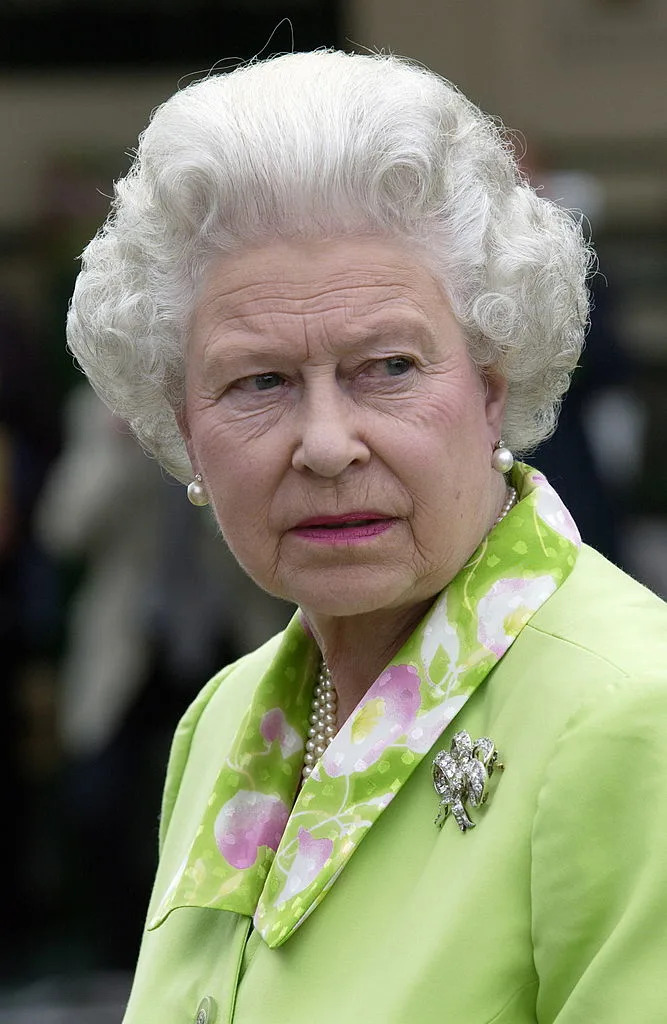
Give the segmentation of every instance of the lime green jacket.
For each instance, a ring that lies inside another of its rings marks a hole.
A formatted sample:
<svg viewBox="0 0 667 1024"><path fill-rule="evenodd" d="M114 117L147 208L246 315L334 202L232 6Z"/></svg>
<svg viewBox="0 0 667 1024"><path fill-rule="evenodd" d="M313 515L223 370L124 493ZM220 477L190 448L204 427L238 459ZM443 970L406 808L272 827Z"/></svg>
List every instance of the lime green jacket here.
<svg viewBox="0 0 667 1024"><path fill-rule="evenodd" d="M355 1024L529 1024L655 1024L667 1020L667 611L664 603L585 546L571 574L537 611L374 824L313 913L278 947L267 946L247 914L193 905L176 907L145 933L125 1024L227 1024ZM154 921L200 823L220 765L237 732L254 688L281 651L280 636L217 675L206 687L178 726L169 765L162 810L159 865L148 921ZM492 738L502 755L505 771L495 773L489 802L475 811L476 828L462 834L451 818L441 830L433 825L438 802L431 779L432 755L448 747L456 730Z"/></svg>

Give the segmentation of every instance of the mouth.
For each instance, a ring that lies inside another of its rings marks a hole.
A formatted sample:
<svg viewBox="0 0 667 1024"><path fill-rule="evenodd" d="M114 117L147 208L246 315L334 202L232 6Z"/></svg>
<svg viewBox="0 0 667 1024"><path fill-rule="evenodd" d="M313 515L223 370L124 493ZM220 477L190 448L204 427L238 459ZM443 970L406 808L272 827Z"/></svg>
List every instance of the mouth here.
<svg viewBox="0 0 667 1024"><path fill-rule="evenodd" d="M304 541L328 545L342 545L346 546L369 542L391 528L396 522L395 518L379 513L364 510L363 512L357 512L334 516L317 516L301 521L290 532Z"/></svg>
<svg viewBox="0 0 667 1024"><path fill-rule="evenodd" d="M371 512L354 512L347 514L332 516L317 516L299 522L294 528L298 530L305 529L321 529L336 530L374 525L380 523L386 523L394 518L379 513Z"/></svg>

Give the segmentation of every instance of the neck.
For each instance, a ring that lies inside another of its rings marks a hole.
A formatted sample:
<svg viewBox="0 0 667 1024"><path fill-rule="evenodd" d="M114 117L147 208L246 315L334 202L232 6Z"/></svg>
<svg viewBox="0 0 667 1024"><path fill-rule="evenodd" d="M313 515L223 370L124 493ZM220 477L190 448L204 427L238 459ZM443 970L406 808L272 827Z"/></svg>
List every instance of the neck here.
<svg viewBox="0 0 667 1024"><path fill-rule="evenodd" d="M346 617L337 617L306 613L308 621L334 682L338 699L338 726L345 721L387 664L409 637L432 603L433 597L425 601L404 609L382 609L368 614Z"/></svg>
<svg viewBox="0 0 667 1024"><path fill-rule="evenodd" d="M369 613L346 617L325 615L302 608L333 680L338 700L338 726L345 722L364 695L389 662L408 639L435 599L434 595L423 601L400 609L381 609ZM490 530L508 510L503 504L508 498L508 488L499 482L496 507L489 525Z"/></svg>

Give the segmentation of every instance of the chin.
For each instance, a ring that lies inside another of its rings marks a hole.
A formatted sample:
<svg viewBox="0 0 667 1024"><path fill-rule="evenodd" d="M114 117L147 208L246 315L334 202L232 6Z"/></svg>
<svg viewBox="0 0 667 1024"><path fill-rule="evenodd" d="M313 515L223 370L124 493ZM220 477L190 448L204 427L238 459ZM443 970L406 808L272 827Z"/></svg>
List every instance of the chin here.
<svg viewBox="0 0 667 1024"><path fill-rule="evenodd" d="M395 577L388 578L386 569L369 572L367 568L363 573L355 574L348 566L346 571L337 570L330 572L323 570L313 574L308 573L299 578L290 580L289 585L276 594L298 605L310 613L340 617L368 614L387 608L399 607L406 604L406 594L411 591L410 581L400 580Z"/></svg>

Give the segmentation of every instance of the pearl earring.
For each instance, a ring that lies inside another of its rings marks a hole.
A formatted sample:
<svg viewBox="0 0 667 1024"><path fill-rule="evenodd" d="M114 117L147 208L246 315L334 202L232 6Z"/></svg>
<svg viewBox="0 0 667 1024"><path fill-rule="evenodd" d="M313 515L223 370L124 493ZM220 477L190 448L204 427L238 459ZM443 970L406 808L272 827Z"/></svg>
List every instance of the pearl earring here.
<svg viewBox="0 0 667 1024"><path fill-rule="evenodd" d="M495 445L492 455L491 463L494 470L504 475L510 471L514 463L514 455L505 445L501 438Z"/></svg>
<svg viewBox="0 0 667 1024"><path fill-rule="evenodd" d="M209 500L205 487L203 485L201 474L197 473L194 478L189 484L187 488L187 496L189 500L193 505L201 507L207 505Z"/></svg>

